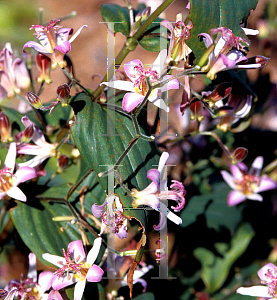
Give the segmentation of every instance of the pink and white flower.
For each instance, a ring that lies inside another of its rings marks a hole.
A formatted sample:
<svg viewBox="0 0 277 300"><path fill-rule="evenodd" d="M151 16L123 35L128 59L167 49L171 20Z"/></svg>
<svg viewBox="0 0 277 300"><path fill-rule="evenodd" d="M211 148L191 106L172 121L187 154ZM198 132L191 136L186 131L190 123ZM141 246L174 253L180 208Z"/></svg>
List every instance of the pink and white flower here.
<svg viewBox="0 0 277 300"><path fill-rule="evenodd" d="M49 271L45 271L40 274L38 280L37 279L36 261L36 257L34 253L29 253L29 268L27 276L27 279L23 280L23 273L20 280L15 279L11 280L5 288L6 291L8 291L8 294L5 299L12 300L16 297L19 299L30 299L47 300L49 296L45 292L51 288L52 278L53 280L54 274Z"/></svg>
<svg viewBox="0 0 277 300"><path fill-rule="evenodd" d="M101 246L102 240L101 238L96 238L94 242L93 248L89 252L86 258L86 256L83 245L81 240L74 241L68 244L68 248L66 253L64 249L63 250L64 257L54 255L47 253L43 254L42 257L59 268L54 274L55 276L52 281L52 285L53 289L58 290L70 285L76 283L74 291L74 300L81 300L85 287L86 281L93 282L101 282L104 271L98 266L94 264L99 252Z"/></svg>
<svg viewBox="0 0 277 300"><path fill-rule="evenodd" d="M32 41L27 42L23 47L23 51L25 52L24 49L30 47L34 49L34 50L47 56L51 59L52 63L53 70L58 64L62 68L66 67L66 63L63 58L65 54L71 51L71 44L80 33L83 28L88 26L84 25L68 40L69 35L73 34L73 28L64 28L55 24L61 20L51 20L47 27L40 25L34 25L29 29L35 29L36 33L35 34L40 42L40 44L36 42Z"/></svg>
<svg viewBox="0 0 277 300"><path fill-rule="evenodd" d="M260 286L245 287L241 287L237 289L237 293L244 295L253 296L255 297L268 298L276 299L277 295L276 290L277 292L277 268L274 264L270 263L268 263L260 269L259 268L258 275L262 284L266 285L267 286L258 285Z"/></svg>
<svg viewBox="0 0 277 300"><path fill-rule="evenodd" d="M23 163L19 163L19 166L22 167L28 166L33 168L37 166L43 162L46 159L52 156L56 156L56 148L57 144L51 144L47 142L46 141L44 136L41 130L32 122L31 122L27 116L24 116L21 121L25 126L27 128L30 126L34 127L33 128L33 134L32 139L35 144L36 145L26 143L19 146L18 146L17 150L18 154L36 155L35 156L35 157L28 161Z"/></svg>
<svg viewBox="0 0 277 300"><path fill-rule="evenodd" d="M165 62L167 54L167 50L165 49L160 52L160 53L155 61L151 67L145 70L142 62L138 59L136 59L124 64L124 69L127 75L131 81L125 81L119 80L101 83L109 87L129 92L124 95L122 103L122 107L125 111L130 112L138 106L144 99L148 91L148 85L147 87L146 77L149 77L151 85L152 84L159 81L165 66ZM154 89L148 98L148 100L158 107L168 112L169 109L162 98L160 98L159 93L167 90L174 89L179 89L180 85L178 79L173 79L166 84L162 87ZM172 75L167 75L162 78L165 79L169 79Z"/></svg>
<svg viewBox="0 0 277 300"><path fill-rule="evenodd" d="M6 43L5 47L0 53L0 99L2 99L6 96L10 98L15 96L15 93L19 94L22 89L27 89L30 85L30 78L27 69L23 60L19 58L13 59L13 52L10 43Z"/></svg>
<svg viewBox="0 0 277 300"><path fill-rule="evenodd" d="M99 236L101 236L106 228L107 227L121 239L127 238L128 233L127 222L127 218L123 214L123 208L119 198L117 195L109 195L105 200L102 205L93 204L92 208L92 212L94 216L98 218L102 217L102 221L101 230Z"/></svg>
<svg viewBox="0 0 277 300"><path fill-rule="evenodd" d="M216 77L216 74L221 71L229 69L246 69L259 68L263 66L267 63L269 59L262 56L258 56L252 57L248 59L243 52L245 52L245 47L249 45L247 41L240 37L235 37L230 29L222 27L210 30L211 34L203 33L199 34L199 36L202 36L206 47L209 48L214 45L213 51L209 55L209 59L208 64L201 69L202 71L207 72L206 76L213 81ZM214 42L211 36L216 34L218 35ZM250 30L244 29L248 35Z"/></svg>
<svg viewBox="0 0 277 300"><path fill-rule="evenodd" d="M0 172L0 200L6 195L12 198L25 202L27 199L25 195L17 186L21 183L36 177L36 170L28 166L21 166L14 174L16 155L16 143L10 143L10 147L5 160L3 168Z"/></svg>
<svg viewBox="0 0 277 300"><path fill-rule="evenodd" d="M150 169L147 173L147 177L152 181L145 189L141 191L137 191L136 189L132 189L132 193L131 193L134 198L132 205L136 208L140 205L147 205L151 207L155 210L160 212L161 218L160 222L157 226L153 226L155 230L159 230L164 227L165 223L165 217L164 212L166 215L166 217L178 225L182 223L182 219L173 213L174 212L169 211L165 204L160 201L163 200L173 200L177 202L177 206L171 208L175 211L180 211L184 207L185 203L185 197L186 192L182 183L178 181L174 180L170 187L173 190L167 190L167 176L166 171L165 164L169 156L168 152L164 152L161 156L159 161L158 170L154 169Z"/></svg>
<svg viewBox="0 0 277 300"><path fill-rule="evenodd" d="M228 205L231 206L237 205L247 199L259 201L263 201L263 197L257 193L272 189L277 188L277 183L269 177L265 176L260 176L261 171L263 163L263 157L259 155L254 161L249 171L248 170L245 164L241 162L236 165L231 164L230 167L231 174L225 171L221 171L221 174L226 182L233 190L229 194L227 200Z"/></svg>

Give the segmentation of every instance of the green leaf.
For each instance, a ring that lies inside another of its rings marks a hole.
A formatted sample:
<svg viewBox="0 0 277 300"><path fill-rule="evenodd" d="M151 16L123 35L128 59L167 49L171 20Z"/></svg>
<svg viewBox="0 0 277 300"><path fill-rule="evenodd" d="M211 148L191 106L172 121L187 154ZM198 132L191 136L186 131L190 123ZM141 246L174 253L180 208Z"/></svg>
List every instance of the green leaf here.
<svg viewBox="0 0 277 300"><path fill-rule="evenodd" d="M115 33L120 32L125 36L129 36L130 32L130 21L129 12L127 7L122 7L116 4L104 4L102 5L101 6L100 13L102 18L104 22L114 22L114 31Z"/></svg>
<svg viewBox="0 0 277 300"><path fill-rule="evenodd" d="M164 37L160 35L160 23L162 20L161 18L157 18L147 29L144 34L142 38L138 41L140 46L146 50L148 51L155 52L159 52L162 50L167 48L168 44L168 40Z"/></svg>
<svg viewBox="0 0 277 300"><path fill-rule="evenodd" d="M89 168L94 170L98 174L107 170L109 166L113 166L124 151L135 134L134 126L131 120L127 117L117 112L109 110L94 102L84 93L80 93L75 97L71 103L75 113L76 121L72 127L73 138L80 153ZM134 188L142 190L150 183L146 176L148 170L158 165L159 157L159 153L155 144L140 139L134 147L129 152L121 163L117 170L121 177L124 183L128 185L129 189ZM124 214L128 217L133 217L137 219L146 227L147 219L145 210L136 209L132 209L132 197L125 195L125 191L121 188L117 188L115 191L119 196L125 209ZM107 181L107 177L99 179L99 183L106 192L108 190ZM141 113L138 122L147 128L147 124L145 116ZM115 132L111 135L107 135L108 126ZM142 127L141 129L142 134L149 134ZM131 208L127 211L126 208Z"/></svg>
<svg viewBox="0 0 277 300"><path fill-rule="evenodd" d="M188 204L184 208L181 213L182 222L181 227L186 227L195 222L199 215L205 215L208 227L213 228L218 231L220 230L220 227L224 227L228 228L233 233L243 217L242 215L243 205L236 206L230 207L227 204L227 196L230 191L230 189L225 182L221 182L212 185L212 192L204 195L194 196L190 198Z"/></svg>
<svg viewBox="0 0 277 300"><path fill-rule="evenodd" d="M232 0L228 1L220 0L211 1L201 0L191 0L190 2L191 6L189 18L193 23L193 28L191 31L191 37L187 42L188 46L192 49L196 57L196 62L198 62L201 57L204 53L206 49L204 42L200 42L198 35L201 33L208 33L210 29L221 27L227 27L233 31L234 36L239 36L247 40L248 40L246 36L240 26L241 21L245 24L251 9L255 9L258 2L258 0Z"/></svg>
<svg viewBox="0 0 277 300"><path fill-rule="evenodd" d="M145 293L143 293L132 299L135 300L155 300L155 297L153 293L147 292Z"/></svg>
<svg viewBox="0 0 277 300"><path fill-rule="evenodd" d="M208 293L213 293L221 287L225 281L229 273L230 269L234 263L245 251L254 235L253 231L249 224L242 224L238 229L235 235L231 241L230 247L224 243L216 243L215 247L222 257L217 256L210 251L204 248L198 248L194 250L194 254L196 258L198 258L201 263L202 267L201 273L201 277L206 287Z"/></svg>

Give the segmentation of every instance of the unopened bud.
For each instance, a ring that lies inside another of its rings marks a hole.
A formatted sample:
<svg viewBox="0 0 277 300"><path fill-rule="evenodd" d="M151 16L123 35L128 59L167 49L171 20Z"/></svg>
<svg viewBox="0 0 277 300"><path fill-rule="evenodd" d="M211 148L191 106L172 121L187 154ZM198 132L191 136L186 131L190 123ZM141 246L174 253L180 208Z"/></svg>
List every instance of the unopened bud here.
<svg viewBox="0 0 277 300"><path fill-rule="evenodd" d="M32 138L34 133L34 129L33 124L29 124L31 125L27 126L23 133L21 140L24 143L28 143Z"/></svg>
<svg viewBox="0 0 277 300"><path fill-rule="evenodd" d="M142 15L141 21L145 21L149 16L151 11L151 7L147 7L143 10Z"/></svg>
<svg viewBox="0 0 277 300"><path fill-rule="evenodd" d="M100 102L102 103L106 103L107 101L105 93L102 93L100 97Z"/></svg>
<svg viewBox="0 0 277 300"><path fill-rule="evenodd" d="M230 158L232 159L232 163L235 164L244 160L248 153L248 149L247 149L243 147L239 147L231 154Z"/></svg>
<svg viewBox="0 0 277 300"><path fill-rule="evenodd" d="M59 168L63 170L64 169L68 166L68 164L69 158L65 155L61 155L58 160L58 164Z"/></svg>
<svg viewBox="0 0 277 300"><path fill-rule="evenodd" d="M1 138L2 142L6 142L11 140L11 125L8 117L1 111L0 114L0 128Z"/></svg>
<svg viewBox="0 0 277 300"><path fill-rule="evenodd" d="M39 76L36 79L38 83L40 83L44 81L48 84L52 83L52 80L50 79L51 63L51 59L45 55L40 53L38 53L36 57L36 61L39 72Z"/></svg>
<svg viewBox="0 0 277 300"><path fill-rule="evenodd" d="M70 97L70 88L68 84L62 84L64 85L60 85L57 89L57 100L61 102L61 104L63 107L68 105L68 101Z"/></svg>
<svg viewBox="0 0 277 300"><path fill-rule="evenodd" d="M140 11L135 17L135 22L136 22L140 21L142 17L142 13Z"/></svg>
<svg viewBox="0 0 277 300"><path fill-rule="evenodd" d="M31 92L27 92L27 94L26 94L28 102L34 107L38 109L42 107L43 105L39 97L35 94Z"/></svg>
<svg viewBox="0 0 277 300"><path fill-rule="evenodd" d="M196 117L199 122L201 122L204 118L204 116L202 114L203 109L203 105L201 101L197 99L195 99L191 101L189 107L190 107L191 117L190 115L191 120L195 120Z"/></svg>

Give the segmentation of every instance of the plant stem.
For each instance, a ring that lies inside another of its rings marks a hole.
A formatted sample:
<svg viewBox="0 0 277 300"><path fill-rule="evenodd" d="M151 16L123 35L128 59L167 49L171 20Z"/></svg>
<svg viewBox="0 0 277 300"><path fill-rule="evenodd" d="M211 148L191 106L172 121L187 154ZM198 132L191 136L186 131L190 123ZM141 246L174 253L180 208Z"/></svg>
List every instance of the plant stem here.
<svg viewBox="0 0 277 300"><path fill-rule="evenodd" d="M114 167L102 173L102 172L98 174L98 177L103 177L107 176L110 172L115 171L119 166L122 161L128 153L137 142L140 137L140 135L135 135L131 140L128 146L121 155L115 164Z"/></svg>

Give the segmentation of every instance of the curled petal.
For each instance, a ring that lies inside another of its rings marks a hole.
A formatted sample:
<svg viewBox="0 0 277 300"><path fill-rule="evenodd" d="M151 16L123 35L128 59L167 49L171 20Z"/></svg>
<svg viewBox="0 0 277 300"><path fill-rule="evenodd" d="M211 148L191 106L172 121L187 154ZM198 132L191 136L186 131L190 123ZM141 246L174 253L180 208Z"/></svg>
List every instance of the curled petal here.
<svg viewBox="0 0 277 300"><path fill-rule="evenodd" d="M48 56L52 56L54 54L52 53L40 44L36 42L32 41L28 41L30 42L25 43L23 47L23 52L27 52L25 50L25 48L29 48L29 47L40 53L42 53Z"/></svg>
<svg viewBox="0 0 277 300"><path fill-rule="evenodd" d="M57 50L63 53L64 54L65 54L71 51L71 45L69 41L67 41L63 42L63 43L56 46L55 46L54 50Z"/></svg>
<svg viewBox="0 0 277 300"><path fill-rule="evenodd" d="M56 41L57 45L59 45L65 42L66 41L68 41L68 36L72 34L73 33L73 29L71 28L64 28L64 27L60 29L57 32L56 37Z"/></svg>
<svg viewBox="0 0 277 300"><path fill-rule="evenodd" d="M168 191L168 198L169 200L173 200L177 202L177 206L173 207L175 206L170 207L175 211L179 211L184 208L185 202L185 197L184 197L186 193L185 189L182 183L176 180L172 180L173 184L169 187L175 189L173 190Z"/></svg>
<svg viewBox="0 0 277 300"><path fill-rule="evenodd" d="M92 206L92 213L96 218L100 218L102 215L107 209L107 200L106 198L102 205L97 205L95 202Z"/></svg>
<svg viewBox="0 0 277 300"><path fill-rule="evenodd" d="M80 33L81 32L83 28L87 28L89 26L86 25L84 25L80 27L76 32L70 39L69 42L72 43Z"/></svg>

